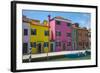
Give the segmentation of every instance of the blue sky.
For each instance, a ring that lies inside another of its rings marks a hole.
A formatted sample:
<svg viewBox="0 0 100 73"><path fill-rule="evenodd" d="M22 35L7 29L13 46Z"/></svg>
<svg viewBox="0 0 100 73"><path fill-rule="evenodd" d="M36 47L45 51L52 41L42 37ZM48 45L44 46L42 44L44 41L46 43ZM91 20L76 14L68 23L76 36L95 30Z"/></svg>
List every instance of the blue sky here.
<svg viewBox="0 0 100 73"><path fill-rule="evenodd" d="M85 13L71 12L62 12L58 11L60 12L48 11L44 11L30 10L23 10L22 15L24 15L28 17L28 18L40 20L42 23L44 19L45 20L48 20L48 15L51 15L51 18L58 16L62 16L62 17L67 19L72 20L73 23L79 23L80 27L85 27L90 28L91 24L90 22L91 16L91 14L89 13Z"/></svg>

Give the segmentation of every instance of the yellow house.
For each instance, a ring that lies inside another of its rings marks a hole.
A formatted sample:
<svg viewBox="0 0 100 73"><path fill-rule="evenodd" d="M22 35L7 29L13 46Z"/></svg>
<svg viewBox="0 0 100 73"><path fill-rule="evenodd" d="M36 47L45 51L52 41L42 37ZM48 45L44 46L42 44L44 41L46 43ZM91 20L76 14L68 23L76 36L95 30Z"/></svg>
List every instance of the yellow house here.
<svg viewBox="0 0 100 73"><path fill-rule="evenodd" d="M32 20L30 24L30 44L32 52L32 54L41 53L45 53L49 52L50 48L49 50L49 29L48 25L45 24L48 24L45 20L43 24L42 23L41 25L39 20Z"/></svg>

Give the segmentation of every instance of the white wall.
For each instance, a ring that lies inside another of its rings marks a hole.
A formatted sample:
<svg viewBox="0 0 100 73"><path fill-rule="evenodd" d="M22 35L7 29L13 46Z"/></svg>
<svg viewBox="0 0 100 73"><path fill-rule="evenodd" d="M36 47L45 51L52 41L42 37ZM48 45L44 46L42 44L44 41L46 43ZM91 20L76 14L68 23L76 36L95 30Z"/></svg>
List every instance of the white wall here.
<svg viewBox="0 0 100 73"><path fill-rule="evenodd" d="M0 73L11 73L10 70L10 52L11 54L10 49L10 1L12 0L0 0ZM100 67L97 68L86 68L82 69L84 68L78 69L73 69L59 70L44 71L39 71L35 73L52 73L50 72L59 73L93 73L91 72L95 73L99 73L100 72L100 68L99 70ZM67 3L71 4L69 3L78 4L83 4L94 5L98 5L100 9L100 6L100 2L97 1L100 1L100 0L32 0L34 1L38 1L43 2L41 1L51 2L56 3L54 2L59 3ZM99 45L98 51L100 52L100 47ZM98 34L99 36L97 37L100 37L100 33ZM100 27L100 25L99 24L98 28ZM100 12L100 11L99 9L99 14ZM100 17L98 18L99 20L100 18ZM99 15L97 16L100 16L100 14ZM100 62L100 57L99 60ZM29 72L32 73L34 72ZM100 23L99 21L98 25L99 23ZM100 32L100 29L99 30ZM99 54L100 56L100 53Z"/></svg>

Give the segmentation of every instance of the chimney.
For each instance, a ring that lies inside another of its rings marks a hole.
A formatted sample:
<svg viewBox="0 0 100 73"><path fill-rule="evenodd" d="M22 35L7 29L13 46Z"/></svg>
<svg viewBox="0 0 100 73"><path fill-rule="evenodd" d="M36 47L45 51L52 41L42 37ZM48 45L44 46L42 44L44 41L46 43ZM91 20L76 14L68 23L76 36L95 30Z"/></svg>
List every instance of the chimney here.
<svg viewBox="0 0 100 73"><path fill-rule="evenodd" d="M50 23L51 18L50 14L49 16L48 14L48 20Z"/></svg>
<svg viewBox="0 0 100 73"><path fill-rule="evenodd" d="M75 23L75 27L79 27L79 23Z"/></svg>
<svg viewBox="0 0 100 73"><path fill-rule="evenodd" d="M83 27L83 29L88 29L85 27Z"/></svg>

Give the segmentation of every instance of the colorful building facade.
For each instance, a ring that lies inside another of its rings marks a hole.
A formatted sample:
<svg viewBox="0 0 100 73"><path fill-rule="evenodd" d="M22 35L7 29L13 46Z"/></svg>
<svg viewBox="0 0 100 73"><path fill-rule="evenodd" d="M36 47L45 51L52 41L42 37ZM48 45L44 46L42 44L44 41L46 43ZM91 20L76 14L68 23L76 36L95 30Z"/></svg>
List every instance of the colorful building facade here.
<svg viewBox="0 0 100 73"><path fill-rule="evenodd" d="M49 52L49 28L46 22L43 23L45 24L40 24L40 21L38 21L34 20L36 21L32 20L32 22L30 24L30 43L32 51L32 54L39 53L44 53Z"/></svg>
<svg viewBox="0 0 100 73"><path fill-rule="evenodd" d="M27 17L23 16L22 31L23 36L22 34L23 48L23 54L29 54L31 50L32 55L33 54L44 53L52 52L65 51L82 50L90 49L91 43L91 32L85 28L83 28L79 27L79 24L77 23L72 24L72 21L59 16L52 18L49 16L48 17L48 21L46 20L45 19L43 23L39 23L41 22L39 20L26 18Z"/></svg>
<svg viewBox="0 0 100 73"><path fill-rule="evenodd" d="M32 54L43 53L49 52L49 30L48 23L45 19L44 22L41 24L39 20L32 19L26 18L28 17L23 16L22 27L22 32L23 36L22 34L23 42L23 54L29 54L31 50L31 52Z"/></svg>
<svg viewBox="0 0 100 73"><path fill-rule="evenodd" d="M29 52L30 43L29 42L30 29L29 22L30 24L30 20L27 18L25 17L27 16L23 16L22 25L22 38L23 44L22 42L23 46L23 54L28 54Z"/></svg>
<svg viewBox="0 0 100 73"><path fill-rule="evenodd" d="M52 19L51 19L49 15L50 30L50 40L54 42L55 44L54 43L55 47L55 51L57 52L58 51L63 51L68 50L66 51L71 50L72 50L72 32L71 21L67 19L65 19L59 16Z"/></svg>
<svg viewBox="0 0 100 73"><path fill-rule="evenodd" d="M91 47L91 29L87 30L90 32L88 32L89 42L89 50Z"/></svg>
<svg viewBox="0 0 100 73"><path fill-rule="evenodd" d="M78 33L78 49L81 50L85 50L90 48L89 44L89 40L88 31L86 28L79 28L77 29Z"/></svg>
<svg viewBox="0 0 100 73"><path fill-rule="evenodd" d="M78 45L78 34L77 29L79 26L79 24L78 23L74 23L72 26L72 44L73 50L78 50L77 47L78 49L77 43Z"/></svg>

